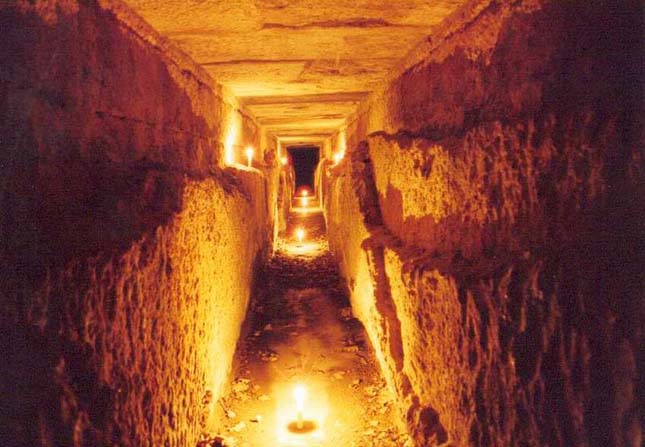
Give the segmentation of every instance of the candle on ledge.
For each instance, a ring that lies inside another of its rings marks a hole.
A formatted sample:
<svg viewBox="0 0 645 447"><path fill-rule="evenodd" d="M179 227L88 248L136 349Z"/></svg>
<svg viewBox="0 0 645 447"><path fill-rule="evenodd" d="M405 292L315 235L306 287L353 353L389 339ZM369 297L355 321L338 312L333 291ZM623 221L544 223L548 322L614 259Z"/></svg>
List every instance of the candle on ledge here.
<svg viewBox="0 0 645 447"><path fill-rule="evenodd" d="M247 163L248 167L252 167L253 156L254 154L254 149L250 146L246 148Z"/></svg>

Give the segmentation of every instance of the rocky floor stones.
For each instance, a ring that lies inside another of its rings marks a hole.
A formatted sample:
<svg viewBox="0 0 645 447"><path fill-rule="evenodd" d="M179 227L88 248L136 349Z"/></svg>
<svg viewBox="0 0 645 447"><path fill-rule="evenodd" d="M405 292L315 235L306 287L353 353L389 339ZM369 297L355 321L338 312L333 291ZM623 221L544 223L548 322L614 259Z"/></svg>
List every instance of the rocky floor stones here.
<svg viewBox="0 0 645 447"><path fill-rule="evenodd" d="M251 313L248 319L248 335L239 343L233 381L228 395L220 400L222 436L230 446L250 447L292 445L325 446L404 446L408 440L397 425L391 396L379 374L371 347L366 339L362 325L352 316L334 259L326 248L324 221L321 212L292 215L277 252L265 268L257 285ZM291 397L289 389L294 383L303 383L309 391L304 410L305 418L311 418L318 428L308 436L289 433L284 424L297 416L288 414ZM301 246L289 236L297 224L307 228L308 238ZM309 251L297 252L304 247L316 247Z"/></svg>

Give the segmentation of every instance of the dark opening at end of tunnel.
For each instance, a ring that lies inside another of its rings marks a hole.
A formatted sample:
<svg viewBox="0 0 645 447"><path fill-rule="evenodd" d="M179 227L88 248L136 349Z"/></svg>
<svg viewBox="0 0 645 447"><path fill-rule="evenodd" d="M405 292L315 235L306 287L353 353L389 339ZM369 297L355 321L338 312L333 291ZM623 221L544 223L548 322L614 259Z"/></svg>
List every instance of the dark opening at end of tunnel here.
<svg viewBox="0 0 645 447"><path fill-rule="evenodd" d="M293 163L296 179L296 188L306 186L313 190L314 190L314 179L315 171L320 159L320 148L317 146L306 146L293 146L286 148Z"/></svg>

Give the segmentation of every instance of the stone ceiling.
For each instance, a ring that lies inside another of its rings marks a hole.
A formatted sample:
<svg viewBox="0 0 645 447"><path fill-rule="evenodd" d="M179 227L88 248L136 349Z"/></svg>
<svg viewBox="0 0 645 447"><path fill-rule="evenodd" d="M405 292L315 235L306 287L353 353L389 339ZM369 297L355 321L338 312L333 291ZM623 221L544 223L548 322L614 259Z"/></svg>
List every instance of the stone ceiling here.
<svg viewBox="0 0 645 447"><path fill-rule="evenodd" d="M431 28L460 6L465 0L125 0L132 7L163 35L172 40L204 67L216 81L228 87L255 116L270 135L315 140L330 134L341 127L345 119L415 45L430 34Z"/></svg>

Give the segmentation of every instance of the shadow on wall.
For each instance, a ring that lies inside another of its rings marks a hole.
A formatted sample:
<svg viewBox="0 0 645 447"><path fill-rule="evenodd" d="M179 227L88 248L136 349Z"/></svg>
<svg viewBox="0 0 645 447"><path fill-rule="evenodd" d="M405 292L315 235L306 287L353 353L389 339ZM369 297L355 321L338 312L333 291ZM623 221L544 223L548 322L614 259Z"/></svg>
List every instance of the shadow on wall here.
<svg viewBox="0 0 645 447"><path fill-rule="evenodd" d="M390 384L397 390L418 446L451 443L457 445L641 445L642 386L641 382L644 266L643 137L642 4L635 2L545 2L529 12L517 4L493 2L466 25L457 22L428 58L405 72L385 94L390 109L383 121L405 132L364 136L366 142L350 149L350 162L340 166L329 179L325 202L330 241L350 288L353 308L365 325Z"/></svg>
<svg viewBox="0 0 645 447"><path fill-rule="evenodd" d="M208 407L202 400L209 390L216 399L227 372L248 300L254 259L266 250L269 231L265 216L259 216L252 197L261 197L260 182L241 181L216 169L220 122L227 106L192 71L147 42L159 40L159 36L145 36L147 27L122 22L95 2L40 4L5 2L0 7L0 136L0 277L1 281L0 344L3 361L0 365L0 439L9 446L190 445L204 427ZM239 222L252 222L241 232ZM231 316L213 321L212 315ZM118 14L129 14L122 4Z"/></svg>
<svg viewBox="0 0 645 447"><path fill-rule="evenodd" d="M194 101L174 79L155 49L143 47L109 12L96 8L79 7L78 13L68 12L46 21L34 11L25 11L3 6L1 18L4 30L0 50L1 63L4 68L2 87L3 183L3 229L6 253L42 263L63 262L82 253L90 254L120 245L125 247L145 233L164 223L181 208L182 173L205 176L216 164L215 130L209 128L204 118L192 111Z"/></svg>

